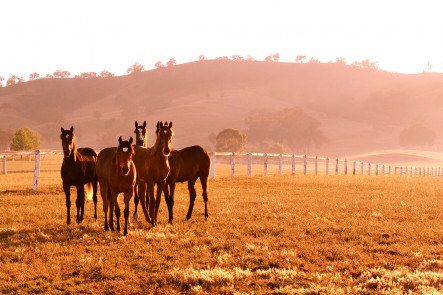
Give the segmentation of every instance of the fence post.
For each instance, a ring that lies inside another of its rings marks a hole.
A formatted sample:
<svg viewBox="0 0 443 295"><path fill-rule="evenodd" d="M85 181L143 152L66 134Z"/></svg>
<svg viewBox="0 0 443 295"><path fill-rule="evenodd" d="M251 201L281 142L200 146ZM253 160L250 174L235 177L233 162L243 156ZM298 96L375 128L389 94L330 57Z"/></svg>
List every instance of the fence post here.
<svg viewBox="0 0 443 295"><path fill-rule="evenodd" d="M318 156L315 156L315 174L317 177L318 173Z"/></svg>
<svg viewBox="0 0 443 295"><path fill-rule="evenodd" d="M385 176L385 165L383 165L382 168L382 176Z"/></svg>
<svg viewBox="0 0 443 295"><path fill-rule="evenodd" d="M371 163L368 163L368 176L371 176Z"/></svg>
<svg viewBox="0 0 443 295"><path fill-rule="evenodd" d="M379 169L378 171L379 165L377 164L375 164L375 175L378 176L379 174Z"/></svg>
<svg viewBox="0 0 443 295"><path fill-rule="evenodd" d="M330 175L329 174L329 158L327 157L325 161L326 161L326 176Z"/></svg>
<svg viewBox="0 0 443 295"><path fill-rule="evenodd" d="M210 175L210 179L214 179L215 177L215 173L216 157L216 152L212 152L210 153L211 155L211 164Z"/></svg>
<svg viewBox="0 0 443 295"><path fill-rule="evenodd" d="M250 176L252 175L251 163L252 161L252 155L253 154L249 153L247 155L247 175Z"/></svg>
<svg viewBox="0 0 443 295"><path fill-rule="evenodd" d="M265 152L264 157L264 176L267 176L267 155Z"/></svg>
<svg viewBox="0 0 443 295"><path fill-rule="evenodd" d="M336 177L338 174L338 169L339 161L340 160L336 159L335 172Z"/></svg>
<svg viewBox="0 0 443 295"><path fill-rule="evenodd" d="M361 162L361 166L360 164L361 168L361 172L360 173L362 177L364 174L364 162Z"/></svg>
<svg viewBox="0 0 443 295"><path fill-rule="evenodd" d="M356 174L356 161L353 161L353 172L352 173L354 177Z"/></svg>
<svg viewBox="0 0 443 295"><path fill-rule="evenodd" d="M344 175L347 176L347 159L345 159L344 164Z"/></svg>
<svg viewBox="0 0 443 295"><path fill-rule="evenodd" d="M3 156L3 174L6 175L7 173L6 158L6 156Z"/></svg>
<svg viewBox="0 0 443 295"><path fill-rule="evenodd" d="M282 154L279 155L278 164L278 175L281 175L282 173Z"/></svg>
<svg viewBox="0 0 443 295"><path fill-rule="evenodd" d="M295 175L295 155L293 152L291 162L291 174L294 175Z"/></svg>
<svg viewBox="0 0 443 295"><path fill-rule="evenodd" d="M230 157L231 163L231 177L234 177L235 173L235 158L234 153L233 151Z"/></svg>
<svg viewBox="0 0 443 295"><path fill-rule="evenodd" d="M38 188L38 186L40 171L41 154L39 150L36 151L35 162L34 180L33 183L33 189L35 192Z"/></svg>
<svg viewBox="0 0 443 295"><path fill-rule="evenodd" d="M306 177L307 173L307 155L304 155L304 174Z"/></svg>

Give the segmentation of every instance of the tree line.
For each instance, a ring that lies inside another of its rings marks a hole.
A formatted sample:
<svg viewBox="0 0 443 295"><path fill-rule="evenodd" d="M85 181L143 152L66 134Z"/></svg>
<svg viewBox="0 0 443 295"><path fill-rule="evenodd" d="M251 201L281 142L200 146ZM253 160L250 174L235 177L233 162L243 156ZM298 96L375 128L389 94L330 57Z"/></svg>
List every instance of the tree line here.
<svg viewBox="0 0 443 295"><path fill-rule="evenodd" d="M31 73L28 78L28 81L39 79L66 78L71 78L72 76L70 72L65 70L58 70L50 74L42 75L36 72ZM113 77L114 74L106 70L104 70L99 73L93 72L86 72L73 76L73 78L100 78ZM360 62L354 62L349 65L353 66L377 70L379 69L378 62L372 62L367 59ZM136 61L125 71L128 75L140 73L145 71L145 66ZM12 74L6 80L6 87L20 83L25 82L25 78ZM295 63L320 63L319 59L312 57L309 61L306 55L297 55L295 59ZM165 63L158 61L153 65L157 69L173 66L177 64L177 59L171 58ZM265 57L262 61L269 62L279 62L280 58L280 53L273 53ZM236 61L256 61L250 54L246 58L237 54L233 54L231 60ZM347 63L345 58L337 58L335 63L346 65ZM228 56L217 57L216 60L230 60ZM198 58L199 61L207 60L206 59L205 55L201 54ZM4 77L0 76L0 88L3 85Z"/></svg>

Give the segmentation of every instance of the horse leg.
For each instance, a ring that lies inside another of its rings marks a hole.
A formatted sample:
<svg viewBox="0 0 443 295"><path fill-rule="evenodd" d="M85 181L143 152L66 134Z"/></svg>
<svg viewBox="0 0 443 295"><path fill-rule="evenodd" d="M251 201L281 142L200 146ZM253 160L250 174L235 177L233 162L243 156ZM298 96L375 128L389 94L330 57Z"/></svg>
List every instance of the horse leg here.
<svg viewBox="0 0 443 295"><path fill-rule="evenodd" d="M94 212L94 218L96 222L97 220L97 193L98 181L97 176L95 176L92 182L93 190L93 194Z"/></svg>
<svg viewBox="0 0 443 295"><path fill-rule="evenodd" d="M190 202L187 215L185 220L189 220L191 218L195 201L196 197L195 183L197 179L198 178L195 178L188 181L188 189L190 197Z"/></svg>
<svg viewBox="0 0 443 295"><path fill-rule="evenodd" d="M109 192L107 188L105 188L105 186L100 185L100 192L102 197L103 205L103 209L105 218L104 225L104 229L105 231L109 230L108 221L108 212L109 198L108 194Z"/></svg>
<svg viewBox="0 0 443 295"><path fill-rule="evenodd" d="M147 193L147 184L144 182L139 182L137 186L138 186L138 195L145 218L145 219L147 222L152 223L151 215L149 214L148 209L146 203Z"/></svg>
<svg viewBox="0 0 443 295"><path fill-rule="evenodd" d="M152 226L156 226L156 216L155 209L156 205L154 193L154 187L155 183L153 181L149 181L147 186L148 188L148 193L147 198L149 195L149 209L150 213L151 221Z"/></svg>
<svg viewBox="0 0 443 295"><path fill-rule="evenodd" d="M206 176L204 177L200 177L200 181L202 186L202 194L204 202L205 210L205 220L207 220L208 216L208 212L207 205L208 201L207 188L208 177Z"/></svg>
<svg viewBox="0 0 443 295"><path fill-rule="evenodd" d="M138 188L138 184L136 184L133 189L134 193L134 203L135 207L133 217L135 222L136 221L138 220L138 212L137 210L139 201Z"/></svg>
<svg viewBox="0 0 443 295"><path fill-rule="evenodd" d="M63 189L65 193L66 200L67 216L67 223L69 226L70 222L70 209L71 205L70 196L70 185L65 183L63 183Z"/></svg>
<svg viewBox="0 0 443 295"><path fill-rule="evenodd" d="M120 219L121 213L120 208L118 202L118 193L116 193L115 196L113 196L114 207L116 219L117 231L120 232Z"/></svg>
<svg viewBox="0 0 443 295"><path fill-rule="evenodd" d="M81 223L83 221L84 217L84 213L85 195L84 186L82 183L76 186L77 190L77 198L76 202L77 212L77 223Z"/></svg>
<svg viewBox="0 0 443 295"><path fill-rule="evenodd" d="M155 222L156 226L158 224L157 222L158 212L161 201L161 195L166 184L165 185L165 181L157 183L157 189L155 201L155 214L154 212L155 218Z"/></svg>
<svg viewBox="0 0 443 295"><path fill-rule="evenodd" d="M173 180L171 180L165 184L163 191L164 191L165 199L166 202L168 207L169 219L169 223L172 224L173 220L173 211L174 201L175 181Z"/></svg>
<svg viewBox="0 0 443 295"><path fill-rule="evenodd" d="M125 223L124 230L123 234L126 236L128 231L127 228L128 228L129 210L130 212L129 206L130 208L130 201L132 197L134 191L132 189L124 193L124 200L125 206L124 213Z"/></svg>
<svg viewBox="0 0 443 295"><path fill-rule="evenodd" d="M114 199L114 192L111 191L111 189L108 189L108 196L110 204L109 211L109 226L112 231L114 231L113 216L114 218L114 208L115 204Z"/></svg>

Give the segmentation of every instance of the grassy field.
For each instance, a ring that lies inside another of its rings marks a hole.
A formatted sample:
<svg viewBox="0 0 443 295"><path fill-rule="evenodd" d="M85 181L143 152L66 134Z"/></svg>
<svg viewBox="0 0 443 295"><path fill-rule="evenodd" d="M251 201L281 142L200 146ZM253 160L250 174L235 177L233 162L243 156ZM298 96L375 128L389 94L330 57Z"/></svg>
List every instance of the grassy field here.
<svg viewBox="0 0 443 295"><path fill-rule="evenodd" d="M144 221L131 222L127 236L114 232L103 232L102 200L99 196L98 221L93 220L93 202L86 203L86 220L81 224L65 225L66 213L64 196L61 186L58 160L45 162L38 192L32 191L32 172L12 172L0 177L0 293L103 294L157 293L162 294L345 294L401 294L409 292L422 294L437 293L443 289L443 179L428 177L322 176L260 176L218 177L209 184L209 219L205 223L201 189L197 183L198 196L192 220L184 221L189 201L185 184L177 185L174 225L168 225L167 209L163 199L160 207L159 226L154 229Z"/></svg>

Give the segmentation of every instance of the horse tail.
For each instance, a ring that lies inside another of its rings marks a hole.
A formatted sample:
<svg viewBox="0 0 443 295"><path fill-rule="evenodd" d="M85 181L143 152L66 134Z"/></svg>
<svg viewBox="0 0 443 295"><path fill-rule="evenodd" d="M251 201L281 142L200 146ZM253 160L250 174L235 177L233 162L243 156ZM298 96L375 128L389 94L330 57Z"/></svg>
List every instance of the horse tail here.
<svg viewBox="0 0 443 295"><path fill-rule="evenodd" d="M92 182L90 182L85 184L85 196L88 201L91 201L93 198L93 189Z"/></svg>

